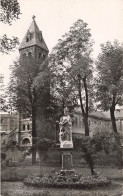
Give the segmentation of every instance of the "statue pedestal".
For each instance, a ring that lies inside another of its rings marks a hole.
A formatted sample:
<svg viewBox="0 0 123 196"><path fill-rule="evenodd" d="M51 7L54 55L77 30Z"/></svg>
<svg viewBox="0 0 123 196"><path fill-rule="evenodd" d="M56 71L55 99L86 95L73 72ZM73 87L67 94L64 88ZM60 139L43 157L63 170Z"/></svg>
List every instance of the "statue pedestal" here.
<svg viewBox="0 0 123 196"><path fill-rule="evenodd" d="M67 148L63 148L61 149L62 157L62 171L61 169L60 174L65 175L69 175L74 174L73 163L72 150L74 149L70 148L69 149Z"/></svg>

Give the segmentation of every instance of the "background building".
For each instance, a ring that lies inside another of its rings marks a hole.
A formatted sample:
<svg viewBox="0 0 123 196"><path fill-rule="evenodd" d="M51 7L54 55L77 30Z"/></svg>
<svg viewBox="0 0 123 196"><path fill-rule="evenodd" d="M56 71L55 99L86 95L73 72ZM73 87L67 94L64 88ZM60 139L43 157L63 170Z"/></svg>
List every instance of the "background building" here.
<svg viewBox="0 0 123 196"><path fill-rule="evenodd" d="M101 125L103 125L103 127L109 127L109 129L112 125L110 116L110 112L108 111L106 112L96 111L89 114L89 124L90 132L90 136L92 136L96 126ZM74 115L75 121L73 125L73 135L84 134L84 124L82 115L81 110L82 109L78 108L74 111ZM118 132L123 136L123 109L118 109L120 110L116 110L115 113L116 123Z"/></svg>

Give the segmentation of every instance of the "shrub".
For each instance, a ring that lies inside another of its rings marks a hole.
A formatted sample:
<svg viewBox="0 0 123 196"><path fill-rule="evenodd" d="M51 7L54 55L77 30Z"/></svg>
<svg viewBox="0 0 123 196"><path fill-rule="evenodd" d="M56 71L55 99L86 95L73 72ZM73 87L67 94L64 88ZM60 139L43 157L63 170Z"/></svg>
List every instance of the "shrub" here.
<svg viewBox="0 0 123 196"><path fill-rule="evenodd" d="M32 176L25 179L24 182L25 185L29 185L39 187L48 187L65 188L90 188L106 186L110 184L111 182L110 180L103 176L99 175L85 177L79 174L80 175L71 174L73 175L68 175L64 176L59 173L54 173L56 174L45 175L41 177L34 177Z"/></svg>

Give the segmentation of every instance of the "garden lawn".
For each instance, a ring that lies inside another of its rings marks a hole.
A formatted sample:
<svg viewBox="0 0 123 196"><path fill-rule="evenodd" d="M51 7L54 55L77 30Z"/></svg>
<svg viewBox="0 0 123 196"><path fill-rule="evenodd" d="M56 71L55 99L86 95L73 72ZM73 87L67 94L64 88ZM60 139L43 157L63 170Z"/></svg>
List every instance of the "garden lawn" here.
<svg viewBox="0 0 123 196"><path fill-rule="evenodd" d="M1 196L52 196L122 196L123 194L123 188L122 184L123 180L123 170L122 170L115 168L98 168L95 170L99 172L103 175L111 179L112 180L112 184L110 186L101 188L92 189L88 190L87 189L81 190L71 189L61 188L63 189L53 188L38 188L27 186L24 185L22 181L24 178L30 175L39 175L40 173L45 174L50 173L56 171L60 171L61 167L57 167L41 166L43 167L37 166L21 166L17 167L6 167L2 168L1 176L2 180L1 187L1 192L2 190ZM81 173L85 176L86 176L90 175L90 171L89 168L78 168L78 167L74 169L76 173Z"/></svg>
<svg viewBox="0 0 123 196"><path fill-rule="evenodd" d="M23 185L23 183L21 182L2 182L1 188L2 190L1 196L122 196L123 192L123 188L122 185L113 183L113 184L107 187L92 189L87 190L87 189L82 190L70 189L63 188L65 189L51 188L37 188Z"/></svg>
<svg viewBox="0 0 123 196"><path fill-rule="evenodd" d="M17 167L3 167L1 173L1 180L4 181L21 181L25 178L31 175L35 175L36 176L42 174L48 174L52 172L54 172L54 170L58 172L62 168L58 167L42 166L19 166ZM96 171L105 176L111 179L112 180L119 180L123 181L123 170L115 168L96 168ZM75 169L75 173L81 173L84 175L82 176L87 176L91 175L90 170L89 168L84 168L76 167Z"/></svg>

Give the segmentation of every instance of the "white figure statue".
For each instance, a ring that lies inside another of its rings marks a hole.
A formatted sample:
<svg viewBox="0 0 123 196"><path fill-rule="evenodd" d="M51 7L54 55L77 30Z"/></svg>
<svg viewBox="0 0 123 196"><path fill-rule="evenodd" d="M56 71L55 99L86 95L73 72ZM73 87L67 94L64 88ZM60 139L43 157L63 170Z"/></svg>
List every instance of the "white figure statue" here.
<svg viewBox="0 0 123 196"><path fill-rule="evenodd" d="M68 113L68 109L67 106L64 110L64 117L63 115L60 119L59 127L60 127L59 139L60 143L60 148L73 148L72 135L72 124L70 116Z"/></svg>

